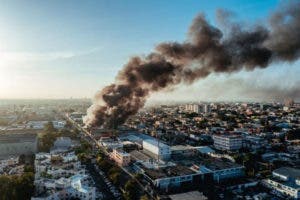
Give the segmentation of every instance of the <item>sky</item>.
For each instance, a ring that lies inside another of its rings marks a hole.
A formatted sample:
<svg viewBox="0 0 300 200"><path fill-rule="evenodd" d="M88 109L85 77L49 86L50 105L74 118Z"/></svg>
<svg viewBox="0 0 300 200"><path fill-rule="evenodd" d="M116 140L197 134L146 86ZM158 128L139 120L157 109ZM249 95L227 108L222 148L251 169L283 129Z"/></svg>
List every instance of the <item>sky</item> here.
<svg viewBox="0 0 300 200"><path fill-rule="evenodd" d="M232 11L239 20L251 23L258 21L267 17L269 13L277 7L280 1L276 0L228 0L224 1L210 0L174 0L170 1L164 0L89 0L85 1L75 0L0 0L0 99L23 98L92 98L97 91L114 81L115 77L124 64L133 56L147 54L153 50L158 43L166 41L182 41L186 39L187 30L193 19L199 13L204 13L212 24L216 23L215 16L216 10L220 8ZM191 85L180 85L171 91L163 91L150 97L150 101L167 100L171 101L182 100L192 101L223 100L277 100L286 96L295 95L297 99L299 95L290 92L299 85L300 62L294 63L281 63L271 66L266 69L260 69L250 72L239 72L235 74L221 74L212 75ZM274 90L278 90L282 95L278 96Z"/></svg>

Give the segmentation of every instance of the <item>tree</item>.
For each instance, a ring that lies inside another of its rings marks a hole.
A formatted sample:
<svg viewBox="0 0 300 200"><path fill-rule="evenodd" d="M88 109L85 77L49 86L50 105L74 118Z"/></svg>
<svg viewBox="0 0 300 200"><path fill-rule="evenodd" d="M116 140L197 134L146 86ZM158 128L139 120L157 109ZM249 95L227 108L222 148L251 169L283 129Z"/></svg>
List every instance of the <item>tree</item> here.
<svg viewBox="0 0 300 200"><path fill-rule="evenodd" d="M111 180L114 185L119 185L120 183L120 179L121 175L120 172L116 172L114 173L113 173L109 175L109 179Z"/></svg>
<svg viewBox="0 0 300 200"><path fill-rule="evenodd" d="M30 172L34 173L34 167L31 165L25 165L24 168L24 172Z"/></svg>
<svg viewBox="0 0 300 200"><path fill-rule="evenodd" d="M30 199L34 191L34 174L30 172L29 173L25 173L17 180L17 184L16 189L17 199Z"/></svg>
<svg viewBox="0 0 300 200"><path fill-rule="evenodd" d="M26 158L24 154L21 154L19 157L18 163L19 162L21 164L25 164L25 160Z"/></svg>
<svg viewBox="0 0 300 200"><path fill-rule="evenodd" d="M135 175L135 179L138 179L136 180L141 181L143 179L143 175L140 173L139 173Z"/></svg>
<svg viewBox="0 0 300 200"><path fill-rule="evenodd" d="M127 181L124 188L125 192L124 194L124 198L127 200L134 200L138 199L138 190L136 190L136 184L137 184L135 180L133 179L131 179Z"/></svg>
<svg viewBox="0 0 300 200"><path fill-rule="evenodd" d="M103 160L98 163L98 164L101 169L106 172L108 172L108 171L112 166L112 164L106 160Z"/></svg>
<svg viewBox="0 0 300 200"><path fill-rule="evenodd" d="M12 188L13 190L10 179L8 176L3 175L1 176L0 177L0 199L11 199L12 197Z"/></svg>
<svg viewBox="0 0 300 200"><path fill-rule="evenodd" d="M31 172L27 172L20 176L14 176L16 175L10 176L4 175L0 176L0 199L6 200L18 200L20 199L29 200L33 194L34 190L34 174Z"/></svg>
<svg viewBox="0 0 300 200"><path fill-rule="evenodd" d="M53 124L50 120L46 125L45 123L44 130L46 132L50 132L48 133L53 132L57 130L55 129Z"/></svg>
<svg viewBox="0 0 300 200"><path fill-rule="evenodd" d="M141 196L140 200L149 200L148 196L146 194L142 196Z"/></svg>

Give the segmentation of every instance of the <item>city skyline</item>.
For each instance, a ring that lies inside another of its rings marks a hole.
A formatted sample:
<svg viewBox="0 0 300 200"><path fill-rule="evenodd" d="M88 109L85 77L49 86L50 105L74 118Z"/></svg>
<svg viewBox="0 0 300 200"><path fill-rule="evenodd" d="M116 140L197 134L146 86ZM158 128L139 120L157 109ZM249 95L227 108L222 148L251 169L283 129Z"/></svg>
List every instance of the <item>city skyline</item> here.
<svg viewBox="0 0 300 200"><path fill-rule="evenodd" d="M93 1L74 4L70 1L59 2L51 1L34 1L30 2L16 1L4 1L1 5L0 25L1 29L0 40L0 81L1 99L34 98L58 99L63 98L92 98L97 91L106 85L114 81L115 76L122 67L132 56L148 54L159 43L165 41L184 41L189 27L194 16L201 12L205 14L211 24L216 24L215 13L217 9L224 9L232 11L238 20L248 23L253 23L264 18L279 5L281 1L273 1L229 1L225 2L213 1L209 4L204 2L192 1L185 3L178 1L171 4L167 2L159 2L151 3L147 0L143 3L136 1L129 5L119 1L110 2L102 1ZM235 101L243 100L256 101L275 101L290 97L299 100L299 63L280 62L265 69L257 69L251 72L242 71L235 74L214 74L205 79L196 82L192 85L180 85L171 91L162 91L164 100L193 101L203 100L212 101L230 100ZM150 100L162 100L161 93L151 95Z"/></svg>

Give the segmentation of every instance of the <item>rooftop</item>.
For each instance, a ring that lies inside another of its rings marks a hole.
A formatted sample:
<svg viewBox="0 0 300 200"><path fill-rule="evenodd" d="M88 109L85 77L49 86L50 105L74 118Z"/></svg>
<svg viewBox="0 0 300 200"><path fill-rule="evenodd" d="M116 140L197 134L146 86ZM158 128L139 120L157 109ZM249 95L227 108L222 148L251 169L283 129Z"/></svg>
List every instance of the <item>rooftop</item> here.
<svg viewBox="0 0 300 200"><path fill-rule="evenodd" d="M216 134L212 136L215 137L219 137L232 139L236 139L243 138L239 135L233 134L222 134L218 135L220 134Z"/></svg>
<svg viewBox="0 0 300 200"><path fill-rule="evenodd" d="M171 195L168 196L172 199L170 200L207 200L208 198L203 195L203 194L198 191L193 191L189 192L177 194Z"/></svg>
<svg viewBox="0 0 300 200"><path fill-rule="evenodd" d="M280 168L279 168L273 171L273 173L279 174L281 175L295 179L300 179L300 169L293 168L287 167L282 167Z"/></svg>
<svg viewBox="0 0 300 200"><path fill-rule="evenodd" d="M201 162L201 165L203 165L207 168L214 171L217 170L227 169L234 168L243 167L243 166L232 162L218 159L206 159Z"/></svg>
<svg viewBox="0 0 300 200"><path fill-rule="evenodd" d="M168 167L157 169L151 169L143 168L146 174L152 179L157 179L171 177L182 176L187 175L196 174L194 171L187 167L182 166L178 165L176 166Z"/></svg>
<svg viewBox="0 0 300 200"><path fill-rule="evenodd" d="M158 140L154 139L147 139L142 142L144 143L145 142L150 144L156 146L162 147L169 148L169 146L165 144Z"/></svg>

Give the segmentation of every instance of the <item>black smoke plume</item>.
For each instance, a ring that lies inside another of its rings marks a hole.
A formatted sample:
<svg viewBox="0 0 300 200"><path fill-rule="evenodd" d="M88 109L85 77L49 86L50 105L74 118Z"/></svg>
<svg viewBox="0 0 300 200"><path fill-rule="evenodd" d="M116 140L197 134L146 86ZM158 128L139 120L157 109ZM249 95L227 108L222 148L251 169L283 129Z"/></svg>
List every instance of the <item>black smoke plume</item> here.
<svg viewBox="0 0 300 200"><path fill-rule="evenodd" d="M253 70L256 68L264 68L275 62L284 61L292 62L299 58L300 54L300 1L290 1L283 5L282 4L279 10L270 15L266 23L249 26L244 26L230 22L228 15L221 21L227 25L222 28L215 27L208 23L208 22L203 14L196 16L189 30L188 37L186 41L182 43L173 42L161 43L156 47L154 52L144 57L133 57L123 68L118 74L114 83L106 87L101 91L96 94L93 105L88 110L85 119L85 123L88 127L99 126L113 128L125 122L128 117L137 113L139 109L143 107L147 98L152 93L163 89L170 88L177 84L182 83L190 84L199 79L205 78L212 73L230 73L237 72L241 70Z"/></svg>

